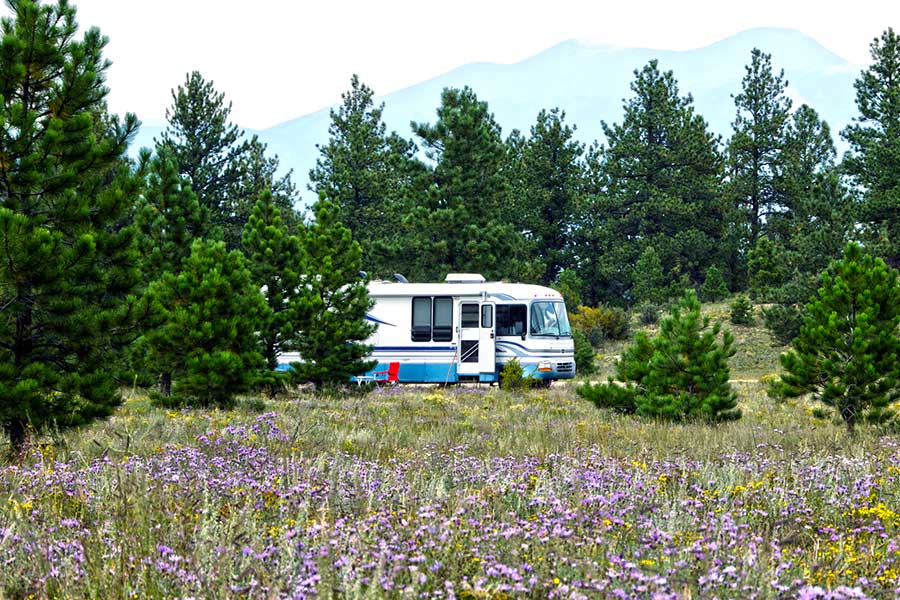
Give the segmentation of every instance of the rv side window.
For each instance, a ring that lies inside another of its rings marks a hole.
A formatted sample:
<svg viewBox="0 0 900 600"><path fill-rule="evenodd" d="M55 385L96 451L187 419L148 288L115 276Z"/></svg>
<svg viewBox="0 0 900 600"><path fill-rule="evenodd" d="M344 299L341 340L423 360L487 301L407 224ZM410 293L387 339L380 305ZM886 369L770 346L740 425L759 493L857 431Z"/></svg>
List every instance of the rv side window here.
<svg viewBox="0 0 900 600"><path fill-rule="evenodd" d="M430 341L432 332L432 299L429 297L412 298L412 324L411 335L412 341Z"/></svg>
<svg viewBox="0 0 900 600"><path fill-rule="evenodd" d="M525 331L525 325L527 312L525 304L506 305L498 304L496 307L496 335L501 336L521 336Z"/></svg>
<svg viewBox="0 0 900 600"><path fill-rule="evenodd" d="M489 328L493 327L493 315L492 306L488 304L481 306L481 328Z"/></svg>
<svg viewBox="0 0 900 600"><path fill-rule="evenodd" d="M452 298L448 297L435 297L433 304L433 326L432 341L452 341L452 309L453 305Z"/></svg>

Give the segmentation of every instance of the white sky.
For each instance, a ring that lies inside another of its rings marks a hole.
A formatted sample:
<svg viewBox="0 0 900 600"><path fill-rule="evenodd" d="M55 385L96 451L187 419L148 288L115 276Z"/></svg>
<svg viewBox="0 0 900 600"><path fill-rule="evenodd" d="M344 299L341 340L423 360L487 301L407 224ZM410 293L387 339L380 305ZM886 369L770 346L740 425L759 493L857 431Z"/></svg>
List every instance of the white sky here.
<svg viewBox="0 0 900 600"><path fill-rule="evenodd" d="M869 62L869 43L889 26L900 29L900 3L896 0L861 0L838 2L831 0L751 0L738 3L727 0L543 0L313 0L253 0L70 0L77 8L81 26L98 26L110 40L105 56L114 62L108 74L110 108L116 112L135 112L144 122L160 121L171 102L170 90L183 82L186 72L197 69L233 102L232 121L244 127L262 129L339 102L354 72L380 96L473 62L515 63L570 38L622 46L680 50L700 47L749 28L763 26L797 28L839 55L859 65ZM4 4L0 15L10 12Z"/></svg>

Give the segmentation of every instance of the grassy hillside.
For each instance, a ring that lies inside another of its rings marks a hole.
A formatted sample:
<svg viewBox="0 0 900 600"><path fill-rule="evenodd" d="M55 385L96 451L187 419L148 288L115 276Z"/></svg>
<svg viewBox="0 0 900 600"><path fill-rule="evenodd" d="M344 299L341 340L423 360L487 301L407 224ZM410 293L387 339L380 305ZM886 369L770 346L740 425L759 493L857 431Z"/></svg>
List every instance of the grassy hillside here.
<svg viewBox="0 0 900 600"><path fill-rule="evenodd" d="M806 401L778 403L769 399L758 381L736 382L744 418L715 427L646 421L594 409L566 386L514 394L494 388L385 387L367 395L293 395L273 401L247 397L234 411L168 411L152 407L138 389L112 419L64 436L57 445L35 445L21 464L0 466L0 598L53 597L78 598L269 598L292 597L387 598L708 598L882 598L900 595L900 438L892 431L863 425L854 437ZM777 352L760 329L735 330L747 343L735 359L735 380L773 371ZM725 305L712 305L710 314L725 313Z"/></svg>
<svg viewBox="0 0 900 600"><path fill-rule="evenodd" d="M779 355L788 348L775 340L764 326L760 306L754 306L755 323L750 326L733 325L730 321L730 299L722 302L702 304L702 314L709 317L712 323L718 321L734 335L736 354L730 359L731 376L733 380L757 380L763 377L777 374L780 370ZM597 364L600 372L591 379L604 380L615 373L615 363L622 351L631 343L630 339L622 341L608 341L597 348ZM658 326L642 325L634 315L631 320L631 339L636 331L644 330L652 334L658 332ZM662 312L661 318L666 315Z"/></svg>

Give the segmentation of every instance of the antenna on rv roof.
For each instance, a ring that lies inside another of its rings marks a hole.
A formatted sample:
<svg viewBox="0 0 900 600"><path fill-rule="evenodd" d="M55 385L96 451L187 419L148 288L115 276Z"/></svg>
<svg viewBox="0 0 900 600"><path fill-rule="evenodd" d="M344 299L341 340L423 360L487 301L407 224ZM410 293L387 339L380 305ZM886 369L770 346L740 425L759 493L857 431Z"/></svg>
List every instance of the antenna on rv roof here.
<svg viewBox="0 0 900 600"><path fill-rule="evenodd" d="M398 282L403 283L409 283L408 281L402 274L398 273L394 273L393 276Z"/></svg>
<svg viewBox="0 0 900 600"><path fill-rule="evenodd" d="M366 271L364 271L360 270L359 272L358 270L358 275L361 279L365 280L368 276Z"/></svg>

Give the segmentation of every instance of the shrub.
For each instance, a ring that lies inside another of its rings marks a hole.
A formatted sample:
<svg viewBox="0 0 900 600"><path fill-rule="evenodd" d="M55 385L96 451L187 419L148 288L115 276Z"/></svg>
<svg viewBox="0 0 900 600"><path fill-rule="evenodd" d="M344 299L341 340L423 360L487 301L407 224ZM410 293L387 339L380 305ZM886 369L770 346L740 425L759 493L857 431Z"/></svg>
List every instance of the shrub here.
<svg viewBox="0 0 900 600"><path fill-rule="evenodd" d="M775 304L768 308L763 310L763 319L766 327L777 341L784 345L791 344L799 333L802 323L802 314L801 310L798 306L786 304Z"/></svg>
<svg viewBox="0 0 900 600"><path fill-rule="evenodd" d="M752 325L755 321L753 314L753 306L745 295L740 295L732 302L731 307L730 322L736 325Z"/></svg>
<svg viewBox="0 0 900 600"><path fill-rule="evenodd" d="M520 362L516 357L505 364L500 373L500 388L509 391L519 391L526 390L532 387L535 381L531 376L526 376Z"/></svg>
<svg viewBox="0 0 900 600"><path fill-rule="evenodd" d="M600 344L605 340L616 340L625 339L629 333L629 321L627 313L623 309L616 307L600 307L596 308L581 306L571 315L570 320L573 329L581 331L587 338L591 345L596 346Z"/></svg>
<svg viewBox="0 0 900 600"><path fill-rule="evenodd" d="M601 407L675 421L701 418L710 422L738 418L741 413L736 409L737 397L728 382L729 376L728 358L734 355L733 336L718 323L710 327L709 317L701 318L699 301L694 290L688 290L669 316L662 321L659 335L651 339L645 332L638 332L634 345L626 350L617 364L616 380L610 378L607 384L579 386L577 393ZM721 342L717 341L721 330Z"/></svg>
<svg viewBox="0 0 900 600"><path fill-rule="evenodd" d="M710 266L706 271L703 283L700 289L700 294L704 301L716 302L727 298L729 294L729 290L720 270L715 266Z"/></svg>
<svg viewBox="0 0 900 600"><path fill-rule="evenodd" d="M836 409L850 433L859 419L864 418L882 423L891 417L886 408L898 393L900 342L897 332L900 321L900 285L897 271L888 267L883 260L864 253L859 245L848 244L843 259L832 264L822 277L822 285L812 302L807 305L803 323L791 349L780 357L784 372L780 379L771 385L770 392L776 397L795 397L810 393L818 400Z"/></svg>
<svg viewBox="0 0 900 600"><path fill-rule="evenodd" d="M653 302L641 302L636 308L638 318L640 323L646 325L654 325L659 322L660 312L660 306Z"/></svg>
<svg viewBox="0 0 900 600"><path fill-rule="evenodd" d="M580 331L576 329L573 333L576 366L579 374L589 375L596 372L595 355L594 347L590 343L585 335Z"/></svg>

